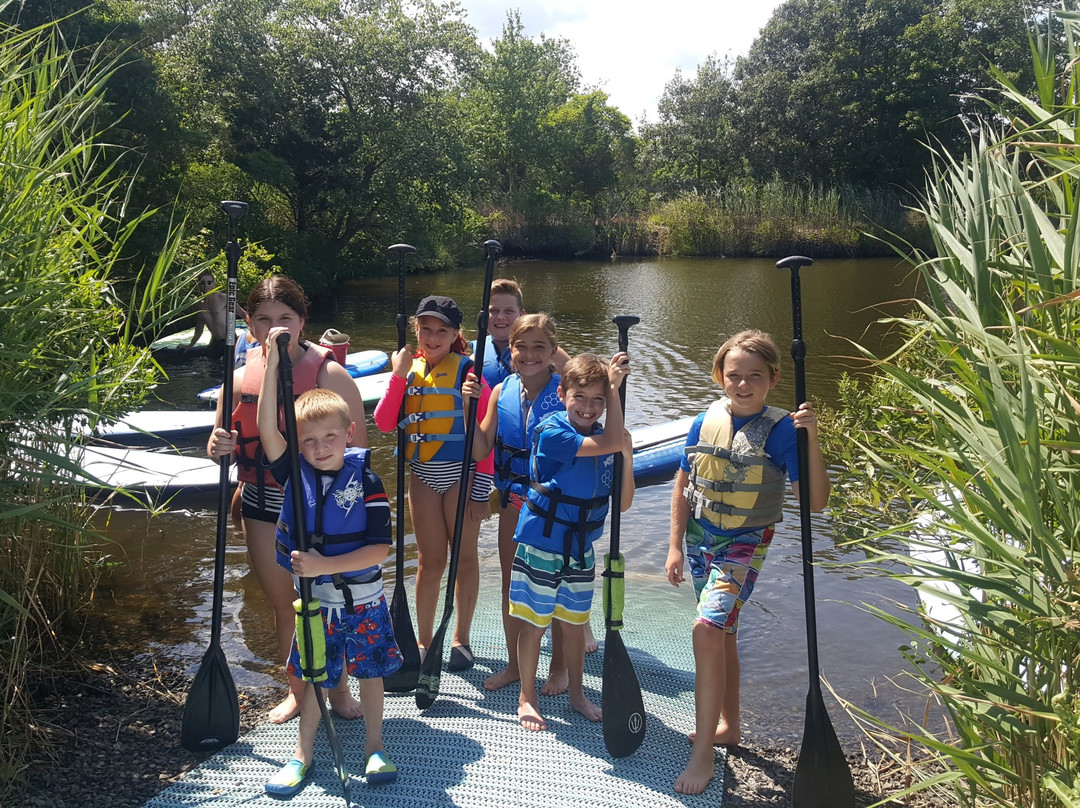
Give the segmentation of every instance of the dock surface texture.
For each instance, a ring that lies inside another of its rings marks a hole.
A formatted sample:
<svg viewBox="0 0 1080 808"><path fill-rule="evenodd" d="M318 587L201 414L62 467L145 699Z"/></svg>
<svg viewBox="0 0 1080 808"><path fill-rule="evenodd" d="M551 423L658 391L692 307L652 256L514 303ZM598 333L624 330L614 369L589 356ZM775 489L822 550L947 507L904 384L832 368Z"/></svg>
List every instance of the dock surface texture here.
<svg viewBox="0 0 1080 808"><path fill-rule="evenodd" d="M660 610L634 603L632 579L627 581L623 636L641 685L648 724L642 746L630 756L615 759L605 749L602 728L570 709L567 695L539 697L549 730L541 733L523 730L515 717L519 687L514 684L492 693L483 689L483 679L506 663L499 612L498 573L488 567L471 633L476 666L462 673L443 672L437 702L421 713L412 694L386 694L383 734L387 752L400 771L396 783L370 786L364 782L364 722L335 719L334 724L350 777L351 805L367 808L425 808L429 806L460 806L464 808L662 808L666 806L720 806L723 800L726 753L716 749L716 776L702 795L676 795L671 786L690 756L687 735L694 725L694 684L691 639L694 599L687 597L685 608ZM188 808L192 806L291 806L295 808L344 808L343 792L323 728L316 738L314 771L303 789L287 803L264 793L264 784L293 754L298 732L297 718L281 726L263 724L206 761L145 804L145 808ZM586 656L585 689L590 700L601 704L604 631L598 582L591 621L601 649ZM545 637L538 674L539 685L547 674L550 646ZM450 656L448 631L444 659Z"/></svg>

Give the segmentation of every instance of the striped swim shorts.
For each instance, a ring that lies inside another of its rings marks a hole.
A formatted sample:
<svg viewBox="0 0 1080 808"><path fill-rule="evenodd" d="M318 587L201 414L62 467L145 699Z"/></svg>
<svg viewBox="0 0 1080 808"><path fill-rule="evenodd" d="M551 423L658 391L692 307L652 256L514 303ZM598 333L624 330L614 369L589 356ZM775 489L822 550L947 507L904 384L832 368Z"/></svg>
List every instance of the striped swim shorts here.
<svg viewBox="0 0 1080 808"><path fill-rule="evenodd" d="M572 558L567 569L563 570L563 556L518 543L512 568L509 595L509 614L539 627L547 627L553 618L576 626L588 623L591 609L595 576L594 554L591 548L586 552L583 567L578 558Z"/></svg>

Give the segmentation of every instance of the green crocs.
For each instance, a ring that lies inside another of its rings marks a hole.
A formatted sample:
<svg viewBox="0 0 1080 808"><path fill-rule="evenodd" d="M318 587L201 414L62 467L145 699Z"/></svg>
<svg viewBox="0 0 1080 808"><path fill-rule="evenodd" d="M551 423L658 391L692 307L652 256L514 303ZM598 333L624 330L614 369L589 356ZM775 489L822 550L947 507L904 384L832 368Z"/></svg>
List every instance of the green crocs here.
<svg viewBox="0 0 1080 808"><path fill-rule="evenodd" d="M398 773L396 765L391 762L384 751L378 751L371 754L367 759L365 770L365 776L368 784L386 784L396 780Z"/></svg>
<svg viewBox="0 0 1080 808"><path fill-rule="evenodd" d="M305 766L300 760L292 759L265 784L265 792L276 797L291 798L300 791L311 771L311 765Z"/></svg>

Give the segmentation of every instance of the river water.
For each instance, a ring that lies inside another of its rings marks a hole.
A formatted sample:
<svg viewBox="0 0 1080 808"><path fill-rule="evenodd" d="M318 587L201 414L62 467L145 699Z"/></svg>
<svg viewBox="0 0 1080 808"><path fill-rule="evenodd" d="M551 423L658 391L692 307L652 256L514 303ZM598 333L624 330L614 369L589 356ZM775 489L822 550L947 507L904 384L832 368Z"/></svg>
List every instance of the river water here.
<svg viewBox="0 0 1080 808"><path fill-rule="evenodd" d="M640 261L554 263L523 261L497 266L496 274L521 281L528 310L554 313L563 347L571 354L583 351L611 354L616 346L615 314L635 314L642 320L629 334L633 368L627 391L627 425L632 428L699 413L718 395L709 375L714 351L728 335L751 326L773 333L785 359L781 380L769 403L791 409L794 397L793 370L787 351L792 335L790 275L767 260L711 259L651 259ZM209 638L216 497L179 498L159 514L129 507L102 508L97 525L114 543L114 555L127 559L104 579L97 602L119 647L147 649L197 668ZM891 683L905 665L898 650L904 636L865 611L864 603L895 612L895 602L912 603L912 589L871 577L855 565L863 554L837 545L828 513L814 517L818 638L821 672L841 696L869 712L895 720L897 711L921 716L923 704ZM803 730L807 667L798 512L789 506L741 625L743 732L758 743L796 744ZM916 282L910 268L888 260L820 261L801 272L808 397L833 402L839 375L856 367L848 338L879 349L890 335L874 322L883 315L906 313ZM690 642L692 590L670 588L664 576L671 481L642 486L622 521L621 548L628 560L627 598L680 615L668 628L673 642ZM233 529L229 541L222 641L238 684L262 684L277 674L269 615L253 576L247 572L242 536ZM352 335L351 350L396 347L397 278L352 282L309 321L305 336L314 340L329 326ZM483 285L483 268L408 277L406 295L411 308L426 294L450 294L464 308L467 330L474 331ZM171 379L157 391L161 408L196 408L194 393L218 381L220 370L204 359L169 368ZM380 435L368 419L375 466L394 498L394 435ZM480 536L484 575L497 576L494 520L486 521ZM831 700L830 714L842 740L855 738L855 728ZM602 638L603 622L594 609L594 632ZM392 589L392 553L386 591Z"/></svg>

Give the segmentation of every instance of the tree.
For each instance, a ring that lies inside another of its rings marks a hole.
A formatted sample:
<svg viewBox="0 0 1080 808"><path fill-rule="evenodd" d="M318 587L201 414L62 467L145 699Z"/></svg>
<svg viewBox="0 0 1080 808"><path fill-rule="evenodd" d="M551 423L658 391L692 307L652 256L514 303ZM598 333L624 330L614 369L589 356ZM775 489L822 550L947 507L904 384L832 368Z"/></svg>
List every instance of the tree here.
<svg viewBox="0 0 1080 808"><path fill-rule="evenodd" d="M590 202L616 184L620 165L632 164L634 145L629 118L607 103L608 95L600 90L575 96L550 114L542 124L542 129L551 145L552 161L546 172L545 186L552 192L568 196L579 195Z"/></svg>
<svg viewBox="0 0 1080 808"><path fill-rule="evenodd" d="M659 122L643 126L641 136L649 149L654 183L664 192L700 190L723 183L739 170L741 161L738 152L731 147L735 94L728 64L711 55L698 69L694 78L684 78L680 70L668 84L658 104Z"/></svg>

